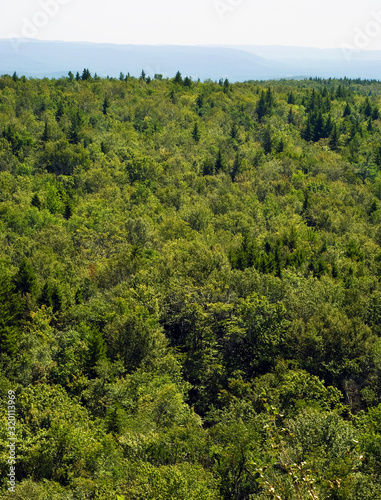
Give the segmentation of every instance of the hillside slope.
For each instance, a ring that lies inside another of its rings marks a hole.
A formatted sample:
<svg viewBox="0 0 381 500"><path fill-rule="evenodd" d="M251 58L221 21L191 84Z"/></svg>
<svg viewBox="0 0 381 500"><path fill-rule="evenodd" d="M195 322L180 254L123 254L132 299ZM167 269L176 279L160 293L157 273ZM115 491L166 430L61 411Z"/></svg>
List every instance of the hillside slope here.
<svg viewBox="0 0 381 500"><path fill-rule="evenodd" d="M95 78L86 68L80 75L51 80L4 76L0 78L0 383L3 404L0 409L1 498L133 500L183 499L190 500L304 498L373 500L380 497L381 387L381 84L373 81L315 80L232 84L228 81L199 83L178 73L172 78ZM6 476L10 470L11 405L16 407L15 493Z"/></svg>

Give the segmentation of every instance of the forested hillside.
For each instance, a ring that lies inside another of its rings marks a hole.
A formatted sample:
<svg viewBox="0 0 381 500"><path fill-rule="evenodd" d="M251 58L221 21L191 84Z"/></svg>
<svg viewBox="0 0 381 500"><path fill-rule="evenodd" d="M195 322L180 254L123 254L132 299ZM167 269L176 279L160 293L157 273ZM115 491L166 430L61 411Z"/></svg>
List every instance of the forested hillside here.
<svg viewBox="0 0 381 500"><path fill-rule="evenodd" d="M226 81L198 83L178 73L173 79L122 76L118 79L101 79L87 71L54 80L4 76L0 78L0 445L1 497L32 500L114 499L119 500L268 500L374 500L381 497L381 85L376 81L324 80L230 83ZM16 493L8 491L8 391L15 391L16 423Z"/></svg>

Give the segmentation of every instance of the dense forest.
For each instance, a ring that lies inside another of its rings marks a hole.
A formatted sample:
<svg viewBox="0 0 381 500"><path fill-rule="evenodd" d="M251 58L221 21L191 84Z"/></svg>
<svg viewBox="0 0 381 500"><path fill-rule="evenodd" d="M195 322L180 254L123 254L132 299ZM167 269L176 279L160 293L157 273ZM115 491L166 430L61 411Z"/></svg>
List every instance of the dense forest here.
<svg viewBox="0 0 381 500"><path fill-rule="evenodd" d="M119 79L98 77L87 70L58 79L28 79L17 74L0 76L0 457L1 497L23 500L249 500L373 500L381 497L381 128L381 82L344 79L231 83L227 80L199 82L178 73L173 78L121 75ZM15 492L9 491L9 390L15 393L16 423Z"/></svg>

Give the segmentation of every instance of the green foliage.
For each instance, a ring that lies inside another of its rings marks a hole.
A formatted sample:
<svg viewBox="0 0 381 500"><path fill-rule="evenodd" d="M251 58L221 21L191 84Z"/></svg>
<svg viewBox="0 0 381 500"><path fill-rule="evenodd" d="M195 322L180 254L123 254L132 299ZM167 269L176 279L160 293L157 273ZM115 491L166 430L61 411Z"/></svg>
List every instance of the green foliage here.
<svg viewBox="0 0 381 500"><path fill-rule="evenodd" d="M2 276L0 279L0 338L1 352L11 354L17 352L19 338L20 334L18 317L20 312L20 306L19 301L15 292L15 288L11 281L6 277Z"/></svg>
<svg viewBox="0 0 381 500"><path fill-rule="evenodd" d="M37 281L36 276L29 262L24 258L20 264L17 272L13 279L13 284L15 288L16 293L20 293L22 295L30 294L34 292L36 288Z"/></svg>
<svg viewBox="0 0 381 500"><path fill-rule="evenodd" d="M264 82L195 81L178 73L171 79L145 75L102 79L86 70L52 81L5 75L0 78L0 364L0 389L17 391L18 444L16 498L61 499L290 499L372 500L380 497L381 297L381 135L380 120L381 88L380 82L342 79ZM6 404L0 413L0 470L7 470ZM11 497L2 478L0 497Z"/></svg>

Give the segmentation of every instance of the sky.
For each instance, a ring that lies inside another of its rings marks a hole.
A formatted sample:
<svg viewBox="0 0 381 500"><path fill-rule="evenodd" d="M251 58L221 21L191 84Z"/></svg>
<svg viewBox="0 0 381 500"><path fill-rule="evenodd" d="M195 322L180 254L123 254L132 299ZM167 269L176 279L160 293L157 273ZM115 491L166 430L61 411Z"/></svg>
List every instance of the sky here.
<svg viewBox="0 0 381 500"><path fill-rule="evenodd" d="M0 38L11 38L22 37L46 40L81 41L133 44L216 45L286 45L325 48L344 47L368 50L381 50L381 2L372 0L294 0L118 0L17 0L13 2L0 0Z"/></svg>

